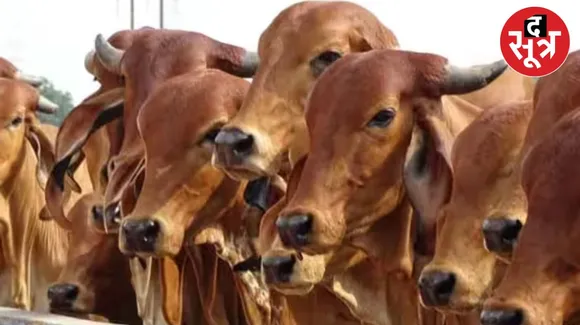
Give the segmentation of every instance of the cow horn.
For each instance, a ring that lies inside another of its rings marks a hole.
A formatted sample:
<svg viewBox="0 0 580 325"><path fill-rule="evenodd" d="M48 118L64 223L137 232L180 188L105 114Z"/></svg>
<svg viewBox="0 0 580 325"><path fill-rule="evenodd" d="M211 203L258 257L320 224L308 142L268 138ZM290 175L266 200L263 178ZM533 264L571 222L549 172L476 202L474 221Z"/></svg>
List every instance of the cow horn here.
<svg viewBox="0 0 580 325"><path fill-rule="evenodd" d="M55 113L58 110L59 106L47 98L41 95L40 94L37 106L37 110L44 113L51 114Z"/></svg>
<svg viewBox="0 0 580 325"><path fill-rule="evenodd" d="M103 34L98 34L95 40L95 53L98 58L105 68L111 72L116 74L121 75L121 60L123 56L125 51L117 49L106 40L102 35Z"/></svg>
<svg viewBox="0 0 580 325"><path fill-rule="evenodd" d="M95 50L91 50L86 54L84 62L85 68L91 75L94 75L94 62Z"/></svg>
<svg viewBox="0 0 580 325"><path fill-rule="evenodd" d="M40 77L24 73L20 71L17 71L14 78L25 82L33 86L34 87L38 87L43 84L43 80Z"/></svg>
<svg viewBox="0 0 580 325"><path fill-rule="evenodd" d="M260 61L258 54L255 52L250 51L246 51L246 52L243 57L241 66L242 66L243 73L247 75L253 76L258 68Z"/></svg>
<svg viewBox="0 0 580 325"><path fill-rule="evenodd" d="M464 94L483 88L494 80L503 73L507 66L506 62L503 59L489 64L473 66L465 68L457 67L449 64L445 67L446 71L446 75L441 88L441 94L453 95L456 94Z"/></svg>

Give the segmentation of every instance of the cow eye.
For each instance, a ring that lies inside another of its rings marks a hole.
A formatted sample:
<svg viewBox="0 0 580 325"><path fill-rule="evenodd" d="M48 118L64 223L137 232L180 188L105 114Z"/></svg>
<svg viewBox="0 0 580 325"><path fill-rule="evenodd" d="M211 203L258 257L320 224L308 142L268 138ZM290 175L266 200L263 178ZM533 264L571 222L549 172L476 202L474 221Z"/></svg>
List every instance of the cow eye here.
<svg viewBox="0 0 580 325"><path fill-rule="evenodd" d="M15 128L19 126L25 120L20 116L18 116L11 120L8 126L11 128Z"/></svg>
<svg viewBox="0 0 580 325"><path fill-rule="evenodd" d="M334 62L342 57L340 53L333 51L326 51L313 58L310 63L311 69L315 77L317 77L329 66Z"/></svg>
<svg viewBox="0 0 580 325"><path fill-rule="evenodd" d="M368 127L380 128L384 128L388 126L391 122L395 116L395 110L392 108L387 108L381 110L373 116L373 117L367 124Z"/></svg>

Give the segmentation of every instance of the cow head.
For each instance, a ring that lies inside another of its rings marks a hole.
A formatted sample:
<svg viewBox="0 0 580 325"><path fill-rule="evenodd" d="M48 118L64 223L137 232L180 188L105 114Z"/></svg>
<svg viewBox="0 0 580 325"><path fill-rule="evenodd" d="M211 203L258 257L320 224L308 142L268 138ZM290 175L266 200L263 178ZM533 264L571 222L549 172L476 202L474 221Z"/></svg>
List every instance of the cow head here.
<svg viewBox="0 0 580 325"><path fill-rule="evenodd" d="M486 301L481 316L482 325L509 324L518 325L543 324L552 325L565 323L580 310L580 286L580 260L577 253L577 247L570 242L576 239L569 235L577 233L578 207L580 189L577 168L574 163L580 156L576 140L579 136L580 112L577 108L574 112L567 115L554 126L530 151L523 163L522 184L528 200L528 218L522 231L510 265L503 279L491 298Z"/></svg>
<svg viewBox="0 0 580 325"><path fill-rule="evenodd" d="M217 69L242 77L252 77L259 62L257 55L240 47L219 42L200 33L172 30L148 30L131 44L129 48L125 50L116 47L99 35L95 40L95 53L97 58L109 72L121 77L125 80L125 106L123 112L123 138L117 153L110 161L108 167L108 183L105 192L105 221L116 220L133 208L136 197L130 193L137 185L129 181L140 177L138 170L144 156L144 151L136 122L141 108L157 85L170 78L181 75L210 68ZM119 224L112 223L106 228L115 230Z"/></svg>
<svg viewBox="0 0 580 325"><path fill-rule="evenodd" d="M253 78L251 88L238 115L221 130L216 139L216 148L213 159L214 164L223 169L233 178L253 179L259 176L276 174L288 155L293 163L307 151L307 133L304 117L304 109L308 94L316 80L327 67L347 53L368 51L372 49L397 47L397 40L391 31L382 25L374 15L365 9L354 4L345 2L303 2L291 6L280 13L262 34L259 43L260 66Z"/></svg>
<svg viewBox="0 0 580 325"><path fill-rule="evenodd" d="M3 149L0 155L0 186L4 186L12 182L11 178L20 167L25 156L26 149L26 141L28 140L39 160L38 164L37 175L40 185L44 188L49 170L54 162L54 155L51 142L38 126L38 121L34 115L37 111L54 112L56 105L43 99L33 87L22 81L0 78L0 145Z"/></svg>
<svg viewBox="0 0 580 325"><path fill-rule="evenodd" d="M138 317L135 303L136 299L130 281L130 273L127 259L118 250L116 236L103 234L99 232L93 227L92 216L102 203L102 197L97 193L91 193L80 198L71 209L67 215L72 224L72 236L69 248L67 262L58 279L48 290L51 312L85 318L94 318L94 314L102 316L113 322L120 323L131 323L137 321ZM123 301L123 308L119 308L118 302ZM115 303L110 297L115 297Z"/></svg>
<svg viewBox="0 0 580 325"><path fill-rule="evenodd" d="M131 213L122 219L119 241L120 248L124 253L131 254L167 256L177 254L182 246L186 229L195 228L198 232L201 227L219 218L219 212L231 205L242 185L229 179L220 171L214 168L210 162L214 139L219 130L237 111L249 86L247 81L221 72L215 69L202 74L191 74L169 80L161 85L153 92L139 115L138 124L146 152L142 181L134 208Z"/></svg>
<svg viewBox="0 0 580 325"><path fill-rule="evenodd" d="M484 242L483 238L489 239L499 235L499 243L505 243L505 247L511 247L511 242L515 240L518 231L510 232L500 225L518 222L527 215L527 202L520 184L520 153L529 120L532 114L532 105L530 101L513 102L486 110L458 136L453 148L453 178L452 191L449 201L440 211L435 254L431 262L423 270L418 283L424 305L441 309L452 309L456 311L466 311L481 306L484 298L492 288L495 280L501 277L504 266L492 252L488 251L489 241ZM498 225L491 233L489 229L489 222Z"/></svg>
<svg viewBox="0 0 580 325"><path fill-rule="evenodd" d="M465 112L452 111L453 106L442 106L441 95L469 92L485 86L505 70L506 66L503 61L470 68L458 68L449 64L445 58L431 54L386 50L350 55L338 62L324 74L314 88L309 100L306 117L310 136L310 152L302 162L303 166L295 193L277 220L276 225L284 244L311 254L325 253L341 245L345 239L351 241L370 229L376 221L392 213L408 195L417 207L425 205L419 200L427 195L420 191L442 192L437 196L446 197L451 172L450 153L457 125L453 119L469 119ZM427 180L432 183L416 185Z"/></svg>

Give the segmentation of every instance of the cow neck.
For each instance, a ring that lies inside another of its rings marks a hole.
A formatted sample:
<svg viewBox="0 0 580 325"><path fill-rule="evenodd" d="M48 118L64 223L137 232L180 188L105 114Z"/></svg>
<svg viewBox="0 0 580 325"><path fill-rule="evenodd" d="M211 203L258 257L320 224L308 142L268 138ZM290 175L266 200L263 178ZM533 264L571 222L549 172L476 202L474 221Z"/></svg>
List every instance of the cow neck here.
<svg viewBox="0 0 580 325"><path fill-rule="evenodd" d="M6 182L2 189L2 194L8 205L10 221L9 231L18 238L12 237L12 242L6 242L10 255L8 259L13 261L20 268L24 267L23 263L28 263L25 258L25 252L29 252L35 255L35 261L39 268L43 270L42 275L48 281L55 281L65 260L68 249L68 233L55 222L44 222L39 219L39 214L44 204L44 193L36 178L36 167L38 162L31 146L26 142L22 148L14 169L11 173L12 177ZM34 253L32 253L31 245L35 245ZM19 279L24 283L29 282L24 279Z"/></svg>

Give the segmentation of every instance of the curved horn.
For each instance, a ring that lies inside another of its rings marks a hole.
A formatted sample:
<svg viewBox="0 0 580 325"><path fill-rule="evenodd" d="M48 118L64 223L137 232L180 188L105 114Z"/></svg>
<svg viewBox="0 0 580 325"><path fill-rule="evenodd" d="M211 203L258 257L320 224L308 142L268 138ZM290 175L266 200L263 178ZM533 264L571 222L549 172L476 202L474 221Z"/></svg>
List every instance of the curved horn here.
<svg viewBox="0 0 580 325"><path fill-rule="evenodd" d="M453 95L456 94L464 94L483 88L494 80L503 73L507 66L506 62L503 59L489 64L473 66L465 68L457 67L449 64L445 67L446 71L446 75L442 85L441 86L441 94Z"/></svg>
<svg viewBox="0 0 580 325"><path fill-rule="evenodd" d="M44 81L40 77L24 73L20 71L17 71L14 78L25 82L33 86L34 87L38 87L42 85Z"/></svg>
<svg viewBox="0 0 580 325"><path fill-rule="evenodd" d="M243 71L241 72L246 75L253 76L258 68L260 61L258 54L256 52L246 51L242 59L241 67Z"/></svg>
<svg viewBox="0 0 580 325"><path fill-rule="evenodd" d="M106 69L113 73L120 75L121 73L121 60L123 56L125 51L117 49L108 42L102 35L103 34L98 34L95 40L95 52L96 56Z"/></svg>
<svg viewBox="0 0 580 325"><path fill-rule="evenodd" d="M59 106L45 97L41 95L39 95L39 97L37 107L37 111L44 112L42 113L52 114L56 112L58 110Z"/></svg>
<svg viewBox="0 0 580 325"><path fill-rule="evenodd" d="M95 50L91 50L86 54L84 62L85 69L92 75L94 75L94 62Z"/></svg>

